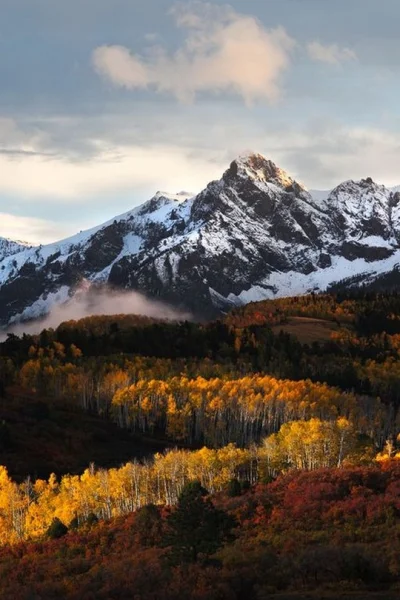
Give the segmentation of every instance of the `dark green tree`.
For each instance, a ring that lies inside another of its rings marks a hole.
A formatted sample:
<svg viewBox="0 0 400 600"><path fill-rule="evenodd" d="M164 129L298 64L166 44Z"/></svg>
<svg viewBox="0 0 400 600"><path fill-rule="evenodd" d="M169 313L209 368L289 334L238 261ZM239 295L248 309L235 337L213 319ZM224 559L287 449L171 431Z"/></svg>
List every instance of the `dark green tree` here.
<svg viewBox="0 0 400 600"><path fill-rule="evenodd" d="M241 484L237 478L233 478L228 482L227 487L227 492L228 496L233 497L240 496L242 492L242 489Z"/></svg>
<svg viewBox="0 0 400 600"><path fill-rule="evenodd" d="M207 492L198 481L187 483L179 497L177 506L167 519L168 530L165 539L165 544L170 547L169 557L173 563L178 564L197 561L200 555L209 556L213 554L227 541L233 539L232 531L235 526L235 520L223 510L218 509L212 504Z"/></svg>
<svg viewBox="0 0 400 600"><path fill-rule="evenodd" d="M87 525L90 527L91 527L97 524L99 520L96 514L92 512L90 512L87 517L85 521L86 525Z"/></svg>
<svg viewBox="0 0 400 600"><path fill-rule="evenodd" d="M139 509L136 513L134 525L134 530L137 534L140 542L143 546L155 546L161 543L162 531L162 520L159 509L153 504L149 504Z"/></svg>
<svg viewBox="0 0 400 600"><path fill-rule="evenodd" d="M57 539L63 537L68 532L68 528L59 518L55 517L52 522L47 531L47 537L51 539Z"/></svg>
<svg viewBox="0 0 400 600"><path fill-rule="evenodd" d="M68 526L68 529L72 531L75 531L79 529L80 523L78 516L75 516L70 522Z"/></svg>

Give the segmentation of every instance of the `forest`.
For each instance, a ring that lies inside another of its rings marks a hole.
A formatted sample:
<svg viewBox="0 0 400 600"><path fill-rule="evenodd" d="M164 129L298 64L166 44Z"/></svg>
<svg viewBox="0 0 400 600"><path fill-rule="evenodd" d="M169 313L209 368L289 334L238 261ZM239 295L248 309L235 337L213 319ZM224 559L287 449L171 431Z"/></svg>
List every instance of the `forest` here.
<svg viewBox="0 0 400 600"><path fill-rule="evenodd" d="M65 323L36 335L9 336L0 346L0 588L1 598L189 598L242 599L287 598L397 598L400 590L400 294L375 294L363 293L313 295L260 302L241 307L214 322L172 322L131 315L98 316Z"/></svg>

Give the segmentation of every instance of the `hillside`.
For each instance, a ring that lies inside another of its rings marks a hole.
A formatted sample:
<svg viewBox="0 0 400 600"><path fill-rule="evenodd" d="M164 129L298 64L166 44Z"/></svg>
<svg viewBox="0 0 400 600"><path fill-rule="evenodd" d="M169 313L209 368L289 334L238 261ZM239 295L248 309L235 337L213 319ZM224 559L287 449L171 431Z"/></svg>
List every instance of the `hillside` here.
<svg viewBox="0 0 400 600"><path fill-rule="evenodd" d="M140 436L133 436L128 431L123 431L111 422L97 415L88 413L64 404L59 405L50 399L42 398L25 390L14 388L7 391L7 399L1 401L0 449L1 453L1 463L7 467L8 471L13 478L21 481L29 475L34 479L41 478L47 479L51 473L61 475L67 472L79 474L92 462L107 467L117 466L129 460L140 459L151 456L167 447L169 442L155 439L145 439Z"/></svg>
<svg viewBox="0 0 400 600"><path fill-rule="evenodd" d="M303 317L289 317L284 323L270 327L275 334L283 332L295 337L297 339L302 343L307 344L311 344L315 342L321 342L330 340L333 332L337 332L341 329L338 324L328 320Z"/></svg>
<svg viewBox="0 0 400 600"><path fill-rule="evenodd" d="M236 308L222 320L195 323L142 318L135 315L99 316L70 321L36 335L10 336L0 347L0 591L1 597L86 599L131 597L132 589L144 600L186 598L244 600L325 598L394 600L399 593L400 371L400 295L361 293L312 295L263 301Z"/></svg>
<svg viewBox="0 0 400 600"><path fill-rule="evenodd" d="M399 556L399 522L395 515L399 509L399 463L381 467L326 470L282 476L271 484L260 484L249 491L214 495L211 500L217 508L237 521L231 540L210 558L207 553L192 563L189 558L182 564L175 564L173 552L180 549L180 542L170 542L170 510L144 508L136 513L106 522L86 524L71 530L58 539L0 549L0 592L3 598L17 597L21 600L58 597L73 600L132 598L132 593L143 599L252 600L314 600L394 600L398 598Z"/></svg>

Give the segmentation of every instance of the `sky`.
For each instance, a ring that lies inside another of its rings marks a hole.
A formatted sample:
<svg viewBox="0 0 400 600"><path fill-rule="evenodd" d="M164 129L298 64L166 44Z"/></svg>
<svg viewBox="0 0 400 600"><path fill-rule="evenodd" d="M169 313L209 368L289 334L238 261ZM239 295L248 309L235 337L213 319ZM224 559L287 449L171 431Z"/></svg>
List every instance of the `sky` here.
<svg viewBox="0 0 400 600"><path fill-rule="evenodd" d="M199 192L210 181L219 177L237 155L252 151L262 153L311 189L330 189L344 180L370 177L389 186L400 185L400 114L398 110L400 91L400 2L396 0L249 0L176 2L167 0L0 0L0 236L45 244L103 222L151 198L157 190Z"/></svg>

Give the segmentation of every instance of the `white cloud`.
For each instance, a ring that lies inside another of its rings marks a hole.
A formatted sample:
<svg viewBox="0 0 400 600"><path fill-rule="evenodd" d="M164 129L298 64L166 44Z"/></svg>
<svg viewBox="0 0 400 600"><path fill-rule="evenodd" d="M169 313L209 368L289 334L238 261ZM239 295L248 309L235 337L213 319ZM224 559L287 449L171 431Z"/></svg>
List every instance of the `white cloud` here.
<svg viewBox="0 0 400 600"><path fill-rule="evenodd" d="M346 47L340 47L336 44L328 45L324 45L317 41L315 41L308 44L307 47L308 54L312 60L334 65L338 65L344 62L357 60L357 56L354 51Z"/></svg>
<svg viewBox="0 0 400 600"><path fill-rule="evenodd" d="M332 127L331 133L332 141L330 146L328 141L329 131L326 135L326 152L322 157L323 165L332 170L335 175L334 186L346 179L359 179L367 177L371 177L376 181L390 186L399 185L398 165L399 149L399 143L398 134L372 127L356 127L350 128L342 125L334 132Z"/></svg>
<svg viewBox="0 0 400 600"><path fill-rule="evenodd" d="M378 183L391 187L399 184L398 165L399 148L398 135L390 131L372 127L349 127L336 120L326 120L310 124L303 130L287 130L281 132L280 137L275 134L271 142L271 150L276 162L302 181L310 188L323 189L331 188L348 179L358 180L362 178L371 177Z"/></svg>
<svg viewBox="0 0 400 600"><path fill-rule="evenodd" d="M62 238L69 234L70 230L61 223L55 223L44 219L25 217L0 212L0 236L33 244L52 242Z"/></svg>
<svg viewBox="0 0 400 600"><path fill-rule="evenodd" d="M176 320L183 320L192 319L192 315L187 312L179 311L164 303L146 297L138 292L118 291L103 288L93 290L86 280L72 297L68 299L68 288L64 287L56 293L50 293L46 295L46 300L42 297L13 320L14 324L6 332L0 330L0 342L6 339L8 332L18 335L39 333L46 328L57 328L63 321L78 320L89 316L100 315L131 314L145 315L152 318ZM37 318L31 322L20 322L31 318Z"/></svg>
<svg viewBox="0 0 400 600"><path fill-rule="evenodd" d="M115 45L113 46L103 46L96 49L93 56L94 65L97 71L110 79L114 84L131 88L146 88L151 81L150 75L145 65L139 57L135 57L131 55L128 49L122 46Z"/></svg>
<svg viewBox="0 0 400 600"><path fill-rule="evenodd" d="M74 161L62 156L44 156L40 154L22 154L17 157L6 154L0 154L0 192L9 195L16 195L26 198L38 197L52 202L58 199L77 201L98 196L113 195L141 188L148 188L154 192L161 188L174 191L185 189L199 189L207 182L209 177L219 174L219 168L202 155L196 155L196 149L171 145L119 146L109 150L106 141L98 143L98 153L97 157Z"/></svg>
<svg viewBox="0 0 400 600"><path fill-rule="evenodd" d="M97 148L97 155L74 160L57 149L46 154L46 145L32 145L33 154L17 154L20 146L16 145L16 155L0 154L0 195L4 197L17 197L20 205L31 205L28 213L32 214L32 203L40 202L42 215L46 205L59 206L61 216L66 214L70 224L75 214L76 227L54 234L51 222L47 227L46 241L71 234L85 226L94 225L147 199L159 189L174 192L184 189L194 192L200 191L210 180L219 178L232 159L248 147L263 153L311 187L335 185L344 179L371 176L384 183L395 185L400 183L398 176L398 137L396 133L383 129L367 127L363 128L348 127L344 123L323 119L303 127L295 127L282 123L261 122L246 111L240 120L234 110L216 113L205 135L202 123L207 117L207 111L196 107L189 107L188 115L176 119L171 114L165 129L152 136L149 128L153 127L151 119L142 118L144 130L124 140L120 140L118 132L122 122L130 130L129 121L112 121L116 138L107 139L105 130L99 133L97 141L93 141L95 132L92 126L82 135L90 135L91 145ZM30 229L15 230L15 223L8 222L0 231L0 235L45 241L42 235L29 236ZM85 215L83 224L78 205L84 201L92 216ZM90 205L98 207L101 217L96 217ZM172 141L175 131L185 132ZM71 128L78 135L79 123ZM9 212L3 202L1 210ZM139 143L134 143L137 135L141 138ZM203 116L194 120L196 113ZM25 143L22 135L21 146ZM118 204L123 197L123 204Z"/></svg>
<svg viewBox="0 0 400 600"><path fill-rule="evenodd" d="M377 181L392 186L399 184L398 169L399 146L397 133L382 129L367 127L349 127L340 122L324 119L309 123L304 128L256 123L249 112L246 119L231 126L232 114L220 119L218 127L209 129L206 146L193 132L189 144L186 138L176 140L175 146L165 144L141 146L115 144L113 153L102 151L99 158L75 161L57 156L23 155L16 158L0 155L0 195L19 197L19 205L28 204L30 215L35 202L39 203L43 215L46 205L56 206L60 216L59 222L0 214L0 236L25 240L32 243L46 243L71 235L83 228L93 226L148 199L158 188L174 192L182 189L197 192L213 179L218 179L234 157L249 147L264 154L310 188L322 189L335 186L342 181L370 176ZM82 216L80 206L83 201L87 207L92 203L91 216ZM9 213L3 202L3 213ZM66 216L68 223L61 223ZM122 207L119 199L124 198Z"/></svg>
<svg viewBox="0 0 400 600"><path fill-rule="evenodd" d="M228 92L241 96L248 105L258 100L273 102L279 98L281 77L290 64L290 52L296 43L283 28L268 30L255 17L239 14L229 7L217 7L199 2L177 5L172 12L178 26L186 30L185 43L173 54L169 54L161 47L151 47L144 56L131 53L125 46L100 46L93 53L93 64L97 72L115 85L132 89L153 89L157 92L172 94L182 102L191 103L197 94L203 92Z"/></svg>
<svg viewBox="0 0 400 600"><path fill-rule="evenodd" d="M40 130L36 127L32 127L21 128L14 119L8 118L0 117L0 155L7 154L10 156L16 156L19 154L29 154L37 152L41 148L48 142L48 137L45 132Z"/></svg>

